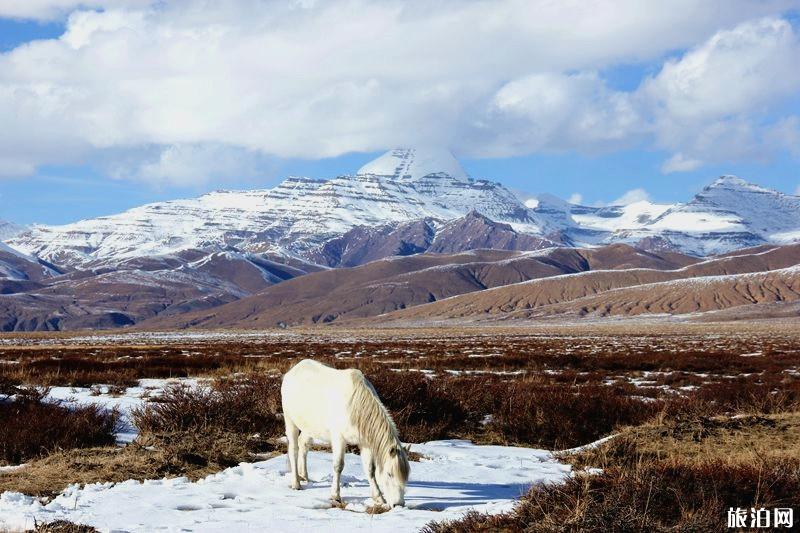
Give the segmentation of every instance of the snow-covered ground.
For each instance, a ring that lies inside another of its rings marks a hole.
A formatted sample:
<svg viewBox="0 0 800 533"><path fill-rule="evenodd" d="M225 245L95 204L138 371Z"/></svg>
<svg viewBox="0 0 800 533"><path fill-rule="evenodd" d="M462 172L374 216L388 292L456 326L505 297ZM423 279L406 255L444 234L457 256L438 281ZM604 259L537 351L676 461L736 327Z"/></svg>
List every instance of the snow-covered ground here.
<svg viewBox="0 0 800 533"><path fill-rule="evenodd" d="M27 529L38 523L62 519L94 526L103 531L276 531L415 531L429 522L456 518L471 510L496 513L509 510L531 484L562 481L569 474L570 467L557 461L549 451L497 446L477 446L465 441L451 440L412 445L412 449L425 457L422 461L413 463L406 495L406 507L375 515L365 512L371 503L368 486L358 456L348 453L343 476L342 496L346 504L344 509L331 507L328 497L332 466L329 452L309 453L309 471L312 482L301 491L289 490L285 455L257 463L242 464L195 482L183 478L88 485L84 488L72 487L46 505L29 496L7 492L0 495L0 529Z"/></svg>
<svg viewBox="0 0 800 533"><path fill-rule="evenodd" d="M191 386L197 386L201 381L194 378L176 378L172 379L141 379L138 386L129 388L121 395L108 394L109 388L105 385L97 385L94 389L83 387L52 387L49 392L48 398L61 401L66 403L83 404L93 403L111 409L115 408L119 410L120 416L117 437L118 443L128 443L134 440L137 435L135 427L131 424L129 416L131 409L139 406L146 402L148 398L160 395L167 386L181 384Z"/></svg>
<svg viewBox="0 0 800 533"><path fill-rule="evenodd" d="M524 448L474 445L465 441L451 440L412 445L412 450L425 456L420 462L414 462L406 496L406 507L375 515L365 512L371 503L368 486L358 455L348 454L342 480L345 509L332 508L328 499L332 468L330 452L309 453L309 471L313 481L299 493L288 488L286 455L255 463L244 463L195 482L183 478L94 484L81 488L73 485L47 504L24 494L8 492L0 494L0 531L31 529L34 524L62 519L94 526L103 531L292 531L305 530L318 531L415 531L428 522L457 518L469 510L497 513L511 509L515 501L532 484L562 481L570 473L570 466L562 463L549 451ZM67 402L94 403L120 410L122 426L117 438L120 443L130 442L137 435L128 418L129 410L157 395L172 382L196 386L201 383L192 379L145 379L121 395L109 395L105 386L99 386L99 395L88 388L52 387L49 397Z"/></svg>

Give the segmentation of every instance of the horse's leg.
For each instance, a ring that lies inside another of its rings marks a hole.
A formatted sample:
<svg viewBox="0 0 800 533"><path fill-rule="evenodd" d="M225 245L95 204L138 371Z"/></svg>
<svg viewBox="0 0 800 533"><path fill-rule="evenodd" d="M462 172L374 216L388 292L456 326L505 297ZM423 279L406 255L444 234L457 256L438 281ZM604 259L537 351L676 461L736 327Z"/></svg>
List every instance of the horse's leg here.
<svg viewBox="0 0 800 533"><path fill-rule="evenodd" d="M301 480L308 481L307 462L307 455L311 440L313 440L309 437L306 437L305 434L301 434L299 440L298 473Z"/></svg>
<svg viewBox="0 0 800 533"><path fill-rule="evenodd" d="M297 462L298 456L298 447L299 429L285 414L284 418L285 420L286 434L288 442L288 453L290 470L291 488L296 490L300 489L300 482L298 476Z"/></svg>
<svg viewBox="0 0 800 533"><path fill-rule="evenodd" d="M363 468L365 473L367 476L370 487L372 499L378 504L385 504L385 501L380 492L375 477L375 465L372 452L367 448L361 448L360 450Z"/></svg>
<svg viewBox="0 0 800 533"><path fill-rule="evenodd" d="M337 502L341 502L340 491L340 477L344 466L345 444L344 440L339 436L331 438L331 444L333 460L333 479L331 489L331 499Z"/></svg>

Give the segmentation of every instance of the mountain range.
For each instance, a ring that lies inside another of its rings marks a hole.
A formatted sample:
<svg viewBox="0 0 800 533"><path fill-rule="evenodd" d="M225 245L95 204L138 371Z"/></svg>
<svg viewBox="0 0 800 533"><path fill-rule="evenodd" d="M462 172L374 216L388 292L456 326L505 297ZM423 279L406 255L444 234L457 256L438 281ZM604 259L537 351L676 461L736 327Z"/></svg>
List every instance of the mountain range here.
<svg viewBox="0 0 800 533"><path fill-rule="evenodd" d="M56 226L35 225L27 228L0 223L0 330L40 330L131 326L154 327L266 327L376 319L401 322L465 319L480 321L501 315L503 320L538 320L556 317L600 317L661 312L688 312L692 304L650 302L651 292L640 293L641 306L631 306L635 286L663 283L666 301L675 293L699 287L693 280L713 276L751 276L755 272L778 272L767 277L746 278L745 286L796 277L792 262L800 237L800 197L779 193L728 175L715 180L684 204L658 204L645 201L605 207L575 205L545 194L524 202L500 183L471 179L449 151L436 149L397 149L386 153L353 174L325 180L292 176L271 190L217 191L196 198L147 204L122 213ZM793 283L762 300L751 296L751 303L790 302ZM696 312L724 310L740 300L726 292L725 304L697 304ZM749 267L759 255L784 257L783 261L760 263L762 271ZM515 295L536 292L512 304L503 299L504 289ZM599 300L572 308L573 303L593 295ZM484 309L476 315L456 306L464 297L468 310ZM722 295L728 279L715 285Z"/></svg>

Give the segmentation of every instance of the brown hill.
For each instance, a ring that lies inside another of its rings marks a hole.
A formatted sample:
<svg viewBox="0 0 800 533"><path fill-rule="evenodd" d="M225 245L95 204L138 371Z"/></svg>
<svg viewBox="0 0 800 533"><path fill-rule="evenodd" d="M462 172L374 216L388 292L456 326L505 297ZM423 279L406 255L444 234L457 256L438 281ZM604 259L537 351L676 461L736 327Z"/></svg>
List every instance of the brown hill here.
<svg viewBox="0 0 800 533"><path fill-rule="evenodd" d="M790 267L773 271L682 279L636 286L613 290L606 293L569 302L545 307L531 313L511 314L508 318L528 318L562 316L597 317L620 316L635 316L645 314L682 314L735 309L736 307L800 301L800 267Z"/></svg>
<svg viewBox="0 0 800 533"><path fill-rule="evenodd" d="M647 313L665 313L676 314L724 309L740 305L769 302L793 301L799 275L796 269L788 268L800 263L800 245L755 250L708 260L671 271L635 268L623 271L593 271L536 280L460 296L418 307L389 314L376 319L388 323L455 320L469 321L523 319L553 316L596 316L637 315Z"/></svg>
<svg viewBox="0 0 800 533"><path fill-rule="evenodd" d="M221 251L185 250L178 254L151 258L142 257L120 261L91 263L83 270L74 270L65 274L29 281L24 292L7 290L8 282L1 286L5 291L0 297L0 331L64 330L127 326L160 314L171 315L217 306L257 292L270 285L307 273L301 268L318 268L305 264L288 264L274 261L264 256Z"/></svg>
<svg viewBox="0 0 800 533"><path fill-rule="evenodd" d="M479 250L456 254L425 254L387 259L352 268L317 272L270 287L255 295L218 307L174 317L159 317L141 324L141 328L226 327L271 327L282 325L325 323L346 318L368 317L436 301L453 296L531 280L598 269L609 269L639 267L651 269L674 269L696 262L694 258L673 253L653 254L624 245L613 245L595 249L556 248L534 252Z"/></svg>
<svg viewBox="0 0 800 533"><path fill-rule="evenodd" d="M452 254L477 249L532 251L551 247L566 243L559 239L554 240L517 232L508 224L494 221L476 211L471 211L462 217L445 222L428 218L404 223L387 224L382 226L357 226L340 236L327 241L307 254L308 258L320 264L332 267L352 267L394 256L406 256L423 253L445 253Z"/></svg>

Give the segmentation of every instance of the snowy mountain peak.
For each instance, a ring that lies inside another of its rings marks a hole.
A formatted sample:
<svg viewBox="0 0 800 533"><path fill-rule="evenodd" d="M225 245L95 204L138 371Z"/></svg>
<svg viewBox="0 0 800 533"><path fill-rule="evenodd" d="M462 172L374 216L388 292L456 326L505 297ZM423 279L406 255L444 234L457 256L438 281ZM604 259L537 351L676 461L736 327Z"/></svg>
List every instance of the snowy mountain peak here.
<svg viewBox="0 0 800 533"><path fill-rule="evenodd" d="M14 237L25 231L26 228L5 220L0 219L0 240L6 240Z"/></svg>
<svg viewBox="0 0 800 533"><path fill-rule="evenodd" d="M459 180L468 180L469 176L449 150L442 148L397 148L389 151L359 169L357 175L391 176L395 178L410 181L416 181L428 175L446 175Z"/></svg>
<svg viewBox="0 0 800 533"><path fill-rule="evenodd" d="M709 185L704 188L705 191L716 189L731 189L740 190L763 191L774 192L769 189L760 186L747 181L734 175L723 175L718 178Z"/></svg>

